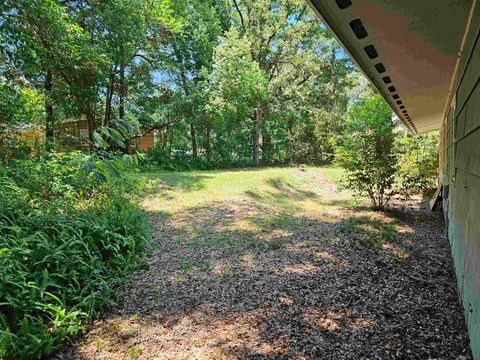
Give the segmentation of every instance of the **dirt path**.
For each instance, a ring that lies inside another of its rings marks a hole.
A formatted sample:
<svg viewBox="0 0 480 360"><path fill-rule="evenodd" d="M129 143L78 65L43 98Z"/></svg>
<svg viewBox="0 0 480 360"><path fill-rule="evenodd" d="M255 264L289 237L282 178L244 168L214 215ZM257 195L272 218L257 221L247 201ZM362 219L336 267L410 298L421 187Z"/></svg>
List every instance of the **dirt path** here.
<svg viewBox="0 0 480 360"><path fill-rule="evenodd" d="M247 190L233 199L209 199L206 192L201 203L179 205L180 197L195 191L206 191L199 187L177 190L160 181L156 192L145 201L154 228L155 250L119 291L119 304L103 319L96 322L84 340L56 358L99 359L361 359L470 359L463 315L458 302L448 243L444 235L442 220L438 214L415 212L373 213L352 203L348 195L338 192L334 183L319 170L290 172L286 179L268 175L262 177L268 186L257 191ZM161 208L158 201L168 202ZM171 213L164 209L177 207Z"/></svg>

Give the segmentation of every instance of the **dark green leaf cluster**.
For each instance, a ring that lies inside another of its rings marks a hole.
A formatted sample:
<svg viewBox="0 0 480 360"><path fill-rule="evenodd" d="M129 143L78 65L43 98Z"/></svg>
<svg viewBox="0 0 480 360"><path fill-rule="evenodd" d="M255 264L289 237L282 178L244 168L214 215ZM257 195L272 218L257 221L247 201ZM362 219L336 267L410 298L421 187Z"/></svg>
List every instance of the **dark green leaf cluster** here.
<svg viewBox="0 0 480 360"><path fill-rule="evenodd" d="M398 138L396 142L398 161L396 177L396 185L401 193L406 196L412 193L424 193L436 189L438 182L439 156L439 131L428 133L429 134L414 136L409 135Z"/></svg>
<svg viewBox="0 0 480 360"><path fill-rule="evenodd" d="M182 151L178 151L173 154L159 147L155 147L152 151L148 152L145 158L141 161L141 167L143 171L155 170L178 171L201 170L210 170L216 168L218 165L201 158L194 156L190 153Z"/></svg>

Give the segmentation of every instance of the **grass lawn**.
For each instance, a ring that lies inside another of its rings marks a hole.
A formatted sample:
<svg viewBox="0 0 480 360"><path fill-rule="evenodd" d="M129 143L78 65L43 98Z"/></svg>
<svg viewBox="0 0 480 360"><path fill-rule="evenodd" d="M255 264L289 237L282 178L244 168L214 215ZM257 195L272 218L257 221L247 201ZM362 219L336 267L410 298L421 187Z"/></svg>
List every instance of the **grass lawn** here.
<svg viewBox="0 0 480 360"><path fill-rule="evenodd" d="M119 304L103 319L96 322L86 338L67 351L72 356L91 359L235 359L239 358L266 359L457 359L460 355L469 360L467 336L461 307L458 303L448 243L444 235L442 218L439 214L395 211L373 212L350 193L337 189L342 170L330 167L253 169L230 171L168 172L141 174L152 183L144 198L144 207L151 214L154 250L145 263L117 293Z"/></svg>
<svg viewBox="0 0 480 360"><path fill-rule="evenodd" d="M331 180L341 179L342 169L331 167L323 167L321 168L305 168L301 170L294 168L271 168L254 170L212 171L170 172L163 172L143 175L156 182L161 186L155 187L152 200L154 204L154 210L174 211L181 208L190 208L211 202L224 201L235 201L245 199L255 200L255 196L270 195L271 205L279 205L277 199L286 192L290 195L283 198L291 204L298 206L298 195L307 198L309 194L312 201L316 196L318 191L323 192L318 187L318 182L326 176ZM164 197L174 202L174 209L171 203L163 201Z"/></svg>

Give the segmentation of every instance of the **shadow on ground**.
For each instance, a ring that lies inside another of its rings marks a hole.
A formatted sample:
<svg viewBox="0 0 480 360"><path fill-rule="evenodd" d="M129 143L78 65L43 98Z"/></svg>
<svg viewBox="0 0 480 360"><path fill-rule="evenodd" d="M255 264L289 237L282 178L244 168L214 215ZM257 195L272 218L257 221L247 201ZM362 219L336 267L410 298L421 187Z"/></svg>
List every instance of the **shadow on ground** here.
<svg viewBox="0 0 480 360"><path fill-rule="evenodd" d="M203 189L206 181L213 178L213 176L209 175L184 172L166 172L162 174L161 180L159 179L158 174L147 174L143 177L154 181L157 186L152 187L149 189L145 190L146 195L166 194L171 191L181 190L186 192Z"/></svg>
<svg viewBox="0 0 480 360"><path fill-rule="evenodd" d="M270 184L274 192L247 191L244 199L234 202L215 202L192 207L173 215L152 211L151 219L156 239L155 250L145 263L118 292L118 304L104 319L97 321L85 339L61 356L82 359L245 359L445 359L470 358L463 314L458 302L448 243L444 235L441 215L431 213L392 211L372 213L366 209L348 207L345 203L322 198L318 193L305 191L273 178ZM294 203L302 200L323 201L326 207L336 207L317 218L305 215ZM197 179L179 181L175 186L197 186Z"/></svg>

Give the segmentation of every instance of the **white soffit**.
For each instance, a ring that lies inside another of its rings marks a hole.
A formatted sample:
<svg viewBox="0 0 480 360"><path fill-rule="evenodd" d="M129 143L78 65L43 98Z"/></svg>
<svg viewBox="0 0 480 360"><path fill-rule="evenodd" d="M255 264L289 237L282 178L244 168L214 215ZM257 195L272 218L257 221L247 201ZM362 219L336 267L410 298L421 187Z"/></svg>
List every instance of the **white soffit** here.
<svg viewBox="0 0 480 360"><path fill-rule="evenodd" d="M468 19L473 0L307 0L317 13L331 30L370 80L382 94L399 117L413 133L423 133L440 127Z"/></svg>

